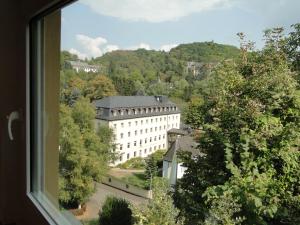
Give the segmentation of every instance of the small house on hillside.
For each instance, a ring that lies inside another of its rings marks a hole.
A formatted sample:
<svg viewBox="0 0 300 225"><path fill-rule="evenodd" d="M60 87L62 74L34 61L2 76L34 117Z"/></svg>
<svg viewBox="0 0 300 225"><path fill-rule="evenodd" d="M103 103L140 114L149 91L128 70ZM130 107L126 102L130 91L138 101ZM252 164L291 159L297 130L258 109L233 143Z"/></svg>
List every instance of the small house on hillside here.
<svg viewBox="0 0 300 225"><path fill-rule="evenodd" d="M195 156L199 154L199 150L197 148L197 144L193 138L194 137L182 135L177 135L174 141L168 146L170 146L163 159L163 177L169 179L171 185L175 185L177 180L178 179L182 178L186 169L182 164L178 158L178 154L181 150L182 152L186 151L191 152L192 156Z"/></svg>

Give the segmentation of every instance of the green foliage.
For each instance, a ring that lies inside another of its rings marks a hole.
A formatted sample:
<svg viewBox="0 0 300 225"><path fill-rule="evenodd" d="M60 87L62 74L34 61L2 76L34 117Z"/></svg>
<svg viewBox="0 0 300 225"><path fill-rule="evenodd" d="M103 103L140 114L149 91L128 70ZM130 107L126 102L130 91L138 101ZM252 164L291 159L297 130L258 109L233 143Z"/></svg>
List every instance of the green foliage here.
<svg viewBox="0 0 300 225"><path fill-rule="evenodd" d="M94 126L95 110L88 100L81 97L79 100L75 102L72 108L62 104L60 108L60 141L59 164L60 181L59 194L59 199L61 204L66 207L75 207L82 203L84 203L94 190L94 181L100 181L107 171L109 162L113 160L114 156L113 147L113 131L107 127L103 126L100 127L98 133L95 130Z"/></svg>
<svg viewBox="0 0 300 225"><path fill-rule="evenodd" d="M181 211L181 215L186 218L186 224L244 224L275 225L286 224L295 225L300 223L300 191L299 187L300 181L300 92L293 74L290 70L283 49L284 42L282 40L281 29L274 29L266 32L266 45L264 49L250 54L244 54L242 59L237 62L227 61L220 64L205 82L204 88L199 91L200 98L189 106L187 120L193 127L203 129L199 142L199 149L204 155L191 159L190 155L184 155L182 159L187 169L184 176L178 183L175 194L175 202Z"/></svg>
<svg viewBox="0 0 300 225"><path fill-rule="evenodd" d="M180 45L169 52L139 49L135 51L128 51L120 50L111 52L104 55L91 61L94 64L100 64L104 69L107 76L111 78L117 90L120 95L164 95L182 98L183 99L189 99L189 91L193 88L193 84L196 78L187 73L186 67L187 61L192 61L204 63L201 74L201 77L209 74L212 66L225 59L231 58L235 58L239 55L239 51L236 47L212 43L213 42L205 42L203 43L196 43Z"/></svg>
<svg viewBox="0 0 300 225"><path fill-rule="evenodd" d="M93 219L91 220L87 220L81 221L83 225L99 225L99 220L97 219Z"/></svg>
<svg viewBox="0 0 300 225"><path fill-rule="evenodd" d="M124 169L145 169L145 159L144 159L140 157L135 157L137 158L132 158L123 163L118 165L119 168Z"/></svg>
<svg viewBox="0 0 300 225"><path fill-rule="evenodd" d="M146 207L132 207L133 215L134 225L177 225L183 224L179 221L177 221L177 218L179 211L174 207L172 198L169 194L170 190L167 181L161 178L155 178L153 184L153 199L149 201Z"/></svg>
<svg viewBox="0 0 300 225"><path fill-rule="evenodd" d="M154 179L153 178L160 175L159 172L160 169L162 169L163 163L163 157L166 152L165 150L157 150L157 151L148 156L146 160L145 175L148 180L149 183L153 181L150 179Z"/></svg>
<svg viewBox="0 0 300 225"><path fill-rule="evenodd" d="M79 98L74 104L72 110L72 116L74 120L75 123L78 124L81 131L88 130L94 130L94 120L96 115L94 107L93 107L88 99L84 98Z"/></svg>
<svg viewBox="0 0 300 225"><path fill-rule="evenodd" d="M66 207L75 207L84 202L92 193L94 189L93 179L90 175L90 171L86 169L89 167L89 162L87 153L85 150L83 140L82 140L79 126L75 123L72 117L72 113L70 108L66 106L62 105L60 109L60 139L59 170L60 174L59 185L59 199L61 204Z"/></svg>
<svg viewBox="0 0 300 225"><path fill-rule="evenodd" d="M286 38L286 45L284 45L284 50L291 64L291 66L292 70L297 72L298 76L297 78L299 83L300 83L300 48L299 50L300 42L300 23L298 23L291 26L293 30L292 30Z"/></svg>
<svg viewBox="0 0 300 225"><path fill-rule="evenodd" d="M102 207L102 210L98 213L100 214L99 219L100 225L131 225L132 223L132 219L131 217L132 213L130 207L129 209L129 204L125 199L121 199L111 196L109 196L105 201Z"/></svg>
<svg viewBox="0 0 300 225"><path fill-rule="evenodd" d="M113 84L111 79L104 75L97 75L92 79L88 81L87 86L85 91L85 95L92 101L108 96L113 96L117 94L114 84Z"/></svg>
<svg viewBox="0 0 300 225"><path fill-rule="evenodd" d="M233 46L227 45L218 44L213 42L204 42L200 43L194 42L196 43L188 44L182 44L175 48L171 49L170 54L173 57L182 60L186 61L207 62L219 62L229 58L237 58L240 52L239 49Z"/></svg>

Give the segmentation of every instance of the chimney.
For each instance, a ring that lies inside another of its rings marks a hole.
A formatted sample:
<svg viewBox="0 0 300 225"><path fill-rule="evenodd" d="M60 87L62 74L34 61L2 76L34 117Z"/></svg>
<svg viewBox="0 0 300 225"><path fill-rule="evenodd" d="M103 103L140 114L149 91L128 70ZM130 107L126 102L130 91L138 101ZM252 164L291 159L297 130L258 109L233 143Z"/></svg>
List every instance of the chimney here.
<svg viewBox="0 0 300 225"><path fill-rule="evenodd" d="M158 102L162 102L162 96L155 96L156 101Z"/></svg>

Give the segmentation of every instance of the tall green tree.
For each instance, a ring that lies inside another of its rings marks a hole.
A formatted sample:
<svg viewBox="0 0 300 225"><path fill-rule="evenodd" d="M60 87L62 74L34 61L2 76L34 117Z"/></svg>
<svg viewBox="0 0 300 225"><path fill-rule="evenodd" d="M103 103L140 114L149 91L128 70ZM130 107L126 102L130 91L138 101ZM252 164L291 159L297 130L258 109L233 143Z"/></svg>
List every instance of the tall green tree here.
<svg viewBox="0 0 300 225"><path fill-rule="evenodd" d="M132 207L134 224L137 225L178 225L182 224L181 221L177 221L179 211L174 206L168 183L166 179L155 177L153 185L153 199L149 201L146 207L142 207L138 208L136 207Z"/></svg>
<svg viewBox="0 0 300 225"><path fill-rule="evenodd" d="M117 93L115 87L110 78L104 75L98 75L88 81L86 90L85 91L85 95L92 101L103 98L103 97L112 96L116 95Z"/></svg>
<svg viewBox="0 0 300 225"><path fill-rule="evenodd" d="M114 160L113 142L114 138L112 130L106 126L102 126L96 131L94 124L95 110L87 98L81 98L71 107L61 104L60 117L60 165L60 187L59 198L61 203L65 206L70 207L74 207L85 202L89 196L94 192L94 181L100 181L101 179L106 173L108 169L108 164Z"/></svg>
<svg viewBox="0 0 300 225"><path fill-rule="evenodd" d="M280 46L282 42L281 31L277 29L266 33L267 42L265 48L261 51L246 53L243 58L237 62L229 61L223 62L213 73L207 83L205 91L201 92L203 101L197 102L190 106L192 110L187 117L194 127L202 130L199 142L199 149L204 155L193 158L187 152L182 159L187 169L183 178L179 181L174 195L176 205L181 211L181 215L186 218L186 224L240 224L275 225L286 224L295 225L300 223L300 150L300 92L293 74L290 69L285 54Z"/></svg>
<svg viewBox="0 0 300 225"><path fill-rule="evenodd" d="M92 193L94 189L93 179L90 172L88 164L89 157L85 149L84 143L81 135L79 126L75 122L72 116L72 110L69 106L61 105L60 110L60 133L59 170L60 177L59 182L59 200L62 205L66 207L76 207L87 200L87 199Z"/></svg>

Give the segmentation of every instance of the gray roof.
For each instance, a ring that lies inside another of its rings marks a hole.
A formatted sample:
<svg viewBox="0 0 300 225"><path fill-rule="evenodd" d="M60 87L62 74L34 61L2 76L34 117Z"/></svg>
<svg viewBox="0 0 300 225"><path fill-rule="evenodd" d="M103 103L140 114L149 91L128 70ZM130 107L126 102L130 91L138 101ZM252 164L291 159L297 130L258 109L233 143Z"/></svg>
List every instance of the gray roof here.
<svg viewBox="0 0 300 225"><path fill-rule="evenodd" d="M194 137L188 136L180 136L182 137L177 137L177 138L172 144L166 153L163 158L164 161L172 162L174 154L179 151L187 151L192 153L192 156L195 156L200 154L199 149L197 149L197 145L198 145L193 138Z"/></svg>
<svg viewBox="0 0 300 225"><path fill-rule="evenodd" d="M98 100L94 102L97 112L96 119L112 121L115 120L119 120L145 117L165 115L176 114L180 113L180 111L173 102L169 101L167 97L163 96L112 96L110 97L106 97L102 99Z"/></svg>
<svg viewBox="0 0 300 225"><path fill-rule="evenodd" d="M89 68L94 68L96 69L100 67L97 65L91 65L85 62L81 61L66 61L73 67L80 67L84 68L82 67Z"/></svg>
<svg viewBox="0 0 300 225"><path fill-rule="evenodd" d="M111 96L109 97L105 97L99 100L95 100L95 106L98 108L110 108L108 109L121 108L147 107L156 106L177 106L166 97L164 96ZM161 97L160 101L157 100L157 97Z"/></svg>
<svg viewBox="0 0 300 225"><path fill-rule="evenodd" d="M169 135L170 134L175 134L182 135L186 135L189 133L187 131L180 129L173 128L167 131Z"/></svg>

